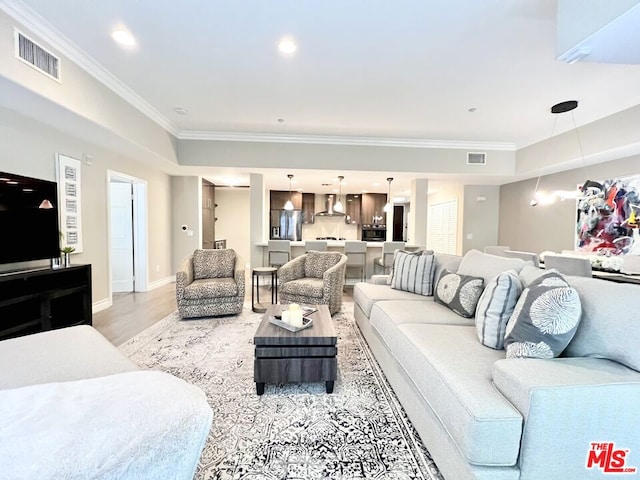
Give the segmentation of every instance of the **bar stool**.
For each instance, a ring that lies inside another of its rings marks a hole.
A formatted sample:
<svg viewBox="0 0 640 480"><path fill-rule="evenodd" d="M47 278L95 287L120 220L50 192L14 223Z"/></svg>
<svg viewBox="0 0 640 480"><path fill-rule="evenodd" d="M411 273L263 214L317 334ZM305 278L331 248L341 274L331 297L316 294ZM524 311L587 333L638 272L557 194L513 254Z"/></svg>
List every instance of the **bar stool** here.
<svg viewBox="0 0 640 480"><path fill-rule="evenodd" d="M326 240L316 241L311 240L309 241L305 241L305 253L307 253L312 250L315 251L326 252L327 250L327 242Z"/></svg>
<svg viewBox="0 0 640 480"><path fill-rule="evenodd" d="M347 257L346 272L350 268L361 268L361 281L366 281L366 250L367 246L366 242L355 240L357 241L344 241L344 253ZM346 275L345 280L348 278ZM345 285L346 287L346 280Z"/></svg>
<svg viewBox="0 0 640 480"><path fill-rule="evenodd" d="M262 276L271 276L271 304L277 304L277 268L273 267L257 267L252 269L252 291L251 293L252 311L259 313L264 313L267 309L260 303L259 296L259 287L260 283L259 278ZM254 290L255 292L255 298L254 295Z"/></svg>
<svg viewBox="0 0 640 480"><path fill-rule="evenodd" d="M285 264L290 261L291 257L291 244L290 240L268 240L268 265L271 266L279 267Z"/></svg>
<svg viewBox="0 0 640 480"><path fill-rule="evenodd" d="M373 263L374 275L376 271L376 267L383 269L383 273L386 273L393 265L394 254L395 250L401 250L405 247L405 242L384 242L382 250L382 257L375 258Z"/></svg>

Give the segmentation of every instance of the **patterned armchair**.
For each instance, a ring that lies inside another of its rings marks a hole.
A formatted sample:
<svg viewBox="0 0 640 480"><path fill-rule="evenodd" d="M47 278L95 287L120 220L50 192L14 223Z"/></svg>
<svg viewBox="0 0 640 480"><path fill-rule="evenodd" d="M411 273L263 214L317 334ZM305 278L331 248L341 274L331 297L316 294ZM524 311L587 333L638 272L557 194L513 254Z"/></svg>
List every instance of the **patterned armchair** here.
<svg viewBox="0 0 640 480"><path fill-rule="evenodd" d="M244 267L241 259L233 249L199 249L183 260L176 274L176 295L179 315L183 318L206 317L241 313L243 308L245 289L245 280Z"/></svg>
<svg viewBox="0 0 640 480"><path fill-rule="evenodd" d="M338 252L309 252L292 260L281 267L278 274L280 282L279 292L280 298L280 303L323 304L328 305L331 314L338 312L341 306L342 292L344 284L347 256L343 255Z"/></svg>

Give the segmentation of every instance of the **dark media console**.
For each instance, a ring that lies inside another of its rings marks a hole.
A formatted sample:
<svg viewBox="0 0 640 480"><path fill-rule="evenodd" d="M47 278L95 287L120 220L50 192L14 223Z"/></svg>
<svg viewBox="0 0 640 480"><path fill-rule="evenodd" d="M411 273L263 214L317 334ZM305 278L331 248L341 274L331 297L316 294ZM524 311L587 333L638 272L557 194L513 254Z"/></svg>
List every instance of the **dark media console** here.
<svg viewBox="0 0 640 480"><path fill-rule="evenodd" d="M68 267L55 269L47 268L11 272L0 274L0 340L59 328L82 324L92 325L91 276L91 265L75 265Z"/></svg>

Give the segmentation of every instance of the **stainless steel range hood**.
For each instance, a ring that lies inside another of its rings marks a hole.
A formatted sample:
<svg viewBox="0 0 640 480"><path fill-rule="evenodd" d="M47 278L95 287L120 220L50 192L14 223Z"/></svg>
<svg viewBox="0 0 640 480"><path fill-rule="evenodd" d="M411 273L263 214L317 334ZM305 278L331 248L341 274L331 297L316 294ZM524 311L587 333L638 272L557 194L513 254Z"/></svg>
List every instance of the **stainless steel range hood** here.
<svg viewBox="0 0 640 480"><path fill-rule="evenodd" d="M336 201L336 196L333 194L329 194L325 196L325 200L324 204L325 206L325 210L315 213L316 216L343 216L346 214L343 212L338 212L334 210L334 206Z"/></svg>

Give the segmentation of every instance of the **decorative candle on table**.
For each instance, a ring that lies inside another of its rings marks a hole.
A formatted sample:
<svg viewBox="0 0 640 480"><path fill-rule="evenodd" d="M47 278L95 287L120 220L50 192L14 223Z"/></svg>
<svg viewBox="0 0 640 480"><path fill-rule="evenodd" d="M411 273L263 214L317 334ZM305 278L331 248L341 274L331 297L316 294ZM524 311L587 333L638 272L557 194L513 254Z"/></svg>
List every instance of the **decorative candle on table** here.
<svg viewBox="0 0 640 480"><path fill-rule="evenodd" d="M299 327L303 327L302 316L302 311L298 304L290 304L288 310L289 318L289 322L292 326Z"/></svg>

